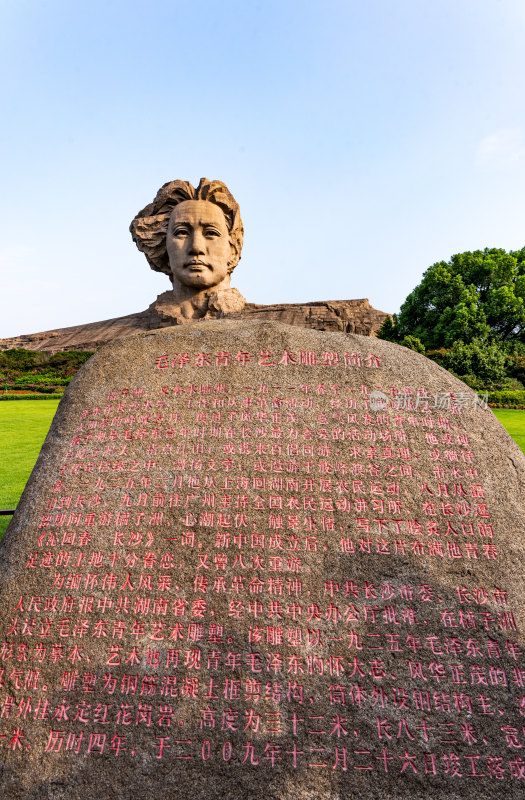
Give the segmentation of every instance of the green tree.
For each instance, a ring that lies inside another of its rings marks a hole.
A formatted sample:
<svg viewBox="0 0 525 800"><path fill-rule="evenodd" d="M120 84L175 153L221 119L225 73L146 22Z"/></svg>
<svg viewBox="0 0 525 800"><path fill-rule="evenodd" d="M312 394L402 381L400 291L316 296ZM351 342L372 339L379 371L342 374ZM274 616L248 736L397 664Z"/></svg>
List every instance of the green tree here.
<svg viewBox="0 0 525 800"><path fill-rule="evenodd" d="M418 337L410 335L406 335L401 341L401 345L405 347L413 350L424 355L425 353L425 348L421 341Z"/></svg>
<svg viewBox="0 0 525 800"><path fill-rule="evenodd" d="M407 336L417 337L428 350L451 346L457 341L470 342L474 340L525 341L525 248L518 251L506 252L500 249L488 249L454 255L448 262L438 262L427 269L420 284L410 293L401 307L399 315L385 322L378 334L380 338L400 342Z"/></svg>
<svg viewBox="0 0 525 800"><path fill-rule="evenodd" d="M476 339L471 342L456 341L452 347L443 354L439 361L445 368L452 371L459 376L475 375L485 386L500 383L505 380L509 358L503 351L500 345L495 342L489 343Z"/></svg>

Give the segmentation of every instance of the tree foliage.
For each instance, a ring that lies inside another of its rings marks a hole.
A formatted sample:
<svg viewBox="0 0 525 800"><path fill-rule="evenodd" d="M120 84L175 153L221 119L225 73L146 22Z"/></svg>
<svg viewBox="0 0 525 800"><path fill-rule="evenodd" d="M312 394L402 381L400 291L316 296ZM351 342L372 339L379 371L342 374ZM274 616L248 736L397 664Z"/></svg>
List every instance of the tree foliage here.
<svg viewBox="0 0 525 800"><path fill-rule="evenodd" d="M474 340L484 341L491 340L525 342L525 247L521 250L508 252L501 249L488 249L454 255L448 262L438 262L427 269L420 284L410 293L401 307L400 313L391 320L386 321L378 334L380 338L401 342L407 336L417 337L428 350L451 346L457 341L468 343Z"/></svg>
<svg viewBox="0 0 525 800"><path fill-rule="evenodd" d="M452 371L459 376L474 375L486 386L500 383L505 381L508 358L497 343L489 343L476 339L471 342L456 341L450 349L446 351L440 359L436 359L447 369Z"/></svg>
<svg viewBox="0 0 525 800"><path fill-rule="evenodd" d="M418 337L410 335L406 335L400 343L403 346L413 350L424 355L425 353L425 348L421 341Z"/></svg>

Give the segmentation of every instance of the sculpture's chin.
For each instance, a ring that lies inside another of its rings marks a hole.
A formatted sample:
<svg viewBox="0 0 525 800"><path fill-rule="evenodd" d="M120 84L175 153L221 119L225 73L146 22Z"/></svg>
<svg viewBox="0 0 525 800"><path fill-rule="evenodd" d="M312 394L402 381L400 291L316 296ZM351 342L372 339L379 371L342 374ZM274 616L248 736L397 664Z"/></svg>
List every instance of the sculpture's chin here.
<svg viewBox="0 0 525 800"><path fill-rule="evenodd" d="M216 281L212 281L205 275L196 274L196 275L185 277L184 281L180 281L185 287L197 289L211 288L216 285Z"/></svg>

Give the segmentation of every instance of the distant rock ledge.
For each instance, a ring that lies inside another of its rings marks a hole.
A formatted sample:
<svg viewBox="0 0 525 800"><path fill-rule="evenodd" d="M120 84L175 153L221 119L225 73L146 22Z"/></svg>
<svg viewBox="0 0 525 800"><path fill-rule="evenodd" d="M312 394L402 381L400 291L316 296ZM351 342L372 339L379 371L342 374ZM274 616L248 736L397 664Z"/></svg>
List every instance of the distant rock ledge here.
<svg viewBox="0 0 525 800"><path fill-rule="evenodd" d="M62 351L76 350L85 351L94 350L111 341L143 331L172 326L178 322L163 313L164 302L169 292L161 294L145 311L107 320L64 328L0 339L0 350L21 348L53 354ZM328 331L335 331L374 336L388 314L373 308L367 299L319 301L309 303L264 305L247 303L242 311L225 314L223 318L263 321L277 321L300 327Z"/></svg>

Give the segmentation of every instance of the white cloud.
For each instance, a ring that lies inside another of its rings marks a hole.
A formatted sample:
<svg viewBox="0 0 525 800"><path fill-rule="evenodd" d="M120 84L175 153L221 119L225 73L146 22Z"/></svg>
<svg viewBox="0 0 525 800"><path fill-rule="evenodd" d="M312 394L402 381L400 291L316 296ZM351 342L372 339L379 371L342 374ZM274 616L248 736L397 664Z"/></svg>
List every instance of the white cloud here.
<svg viewBox="0 0 525 800"><path fill-rule="evenodd" d="M502 129L487 136L479 143L476 154L476 161L479 166L495 168L517 166L525 163L525 140L522 132L518 129Z"/></svg>

